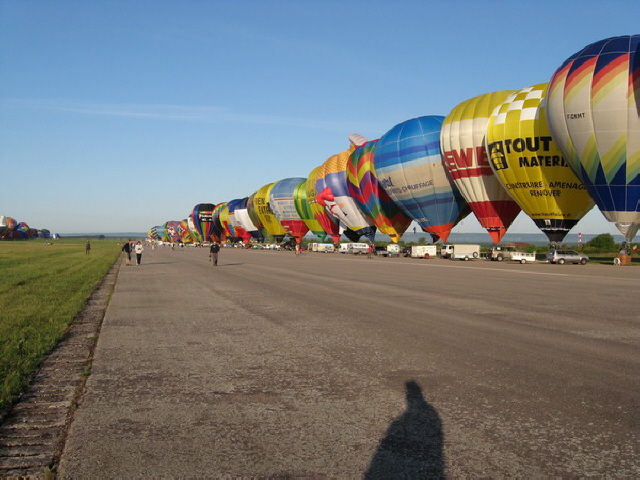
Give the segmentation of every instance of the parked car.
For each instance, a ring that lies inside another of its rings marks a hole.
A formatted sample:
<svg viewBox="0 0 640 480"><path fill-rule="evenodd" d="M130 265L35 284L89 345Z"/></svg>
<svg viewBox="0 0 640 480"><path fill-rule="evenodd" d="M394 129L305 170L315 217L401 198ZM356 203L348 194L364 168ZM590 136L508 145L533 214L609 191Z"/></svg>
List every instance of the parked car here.
<svg viewBox="0 0 640 480"><path fill-rule="evenodd" d="M560 264L569 263L580 264L584 265L589 261L589 257L576 251L572 250L560 250L552 249L547 252L546 258L549 263L555 263Z"/></svg>

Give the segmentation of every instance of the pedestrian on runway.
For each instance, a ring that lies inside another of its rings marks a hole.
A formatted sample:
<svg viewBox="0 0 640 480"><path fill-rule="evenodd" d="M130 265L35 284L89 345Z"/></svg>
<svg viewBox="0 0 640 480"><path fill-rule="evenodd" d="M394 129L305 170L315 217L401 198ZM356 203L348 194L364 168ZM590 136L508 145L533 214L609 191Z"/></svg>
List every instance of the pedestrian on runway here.
<svg viewBox="0 0 640 480"><path fill-rule="evenodd" d="M126 253L125 254L125 264L128 266L132 265L131 264L131 250L132 250L130 242L126 241L122 247L122 252Z"/></svg>
<svg viewBox="0 0 640 480"><path fill-rule="evenodd" d="M137 242L134 248L136 256L136 264L138 267L141 263L142 253L144 249L140 241L137 241Z"/></svg>
<svg viewBox="0 0 640 480"><path fill-rule="evenodd" d="M219 243L215 242L211 245L210 250L210 255L209 253L210 261L211 263L212 261L214 266L217 266L218 260L218 256L220 248Z"/></svg>

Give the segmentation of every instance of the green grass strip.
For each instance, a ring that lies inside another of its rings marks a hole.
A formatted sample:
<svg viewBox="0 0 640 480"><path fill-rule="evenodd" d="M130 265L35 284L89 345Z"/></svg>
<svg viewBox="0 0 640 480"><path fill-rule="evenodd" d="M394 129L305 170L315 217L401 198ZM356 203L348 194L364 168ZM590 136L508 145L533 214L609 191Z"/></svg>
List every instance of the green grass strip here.
<svg viewBox="0 0 640 480"><path fill-rule="evenodd" d="M61 240L38 240L23 241L0 241L0 415L4 413L23 389L30 374L35 371L47 354L54 348L76 316L119 256L120 248L115 240L92 240L90 254L85 254L85 239Z"/></svg>

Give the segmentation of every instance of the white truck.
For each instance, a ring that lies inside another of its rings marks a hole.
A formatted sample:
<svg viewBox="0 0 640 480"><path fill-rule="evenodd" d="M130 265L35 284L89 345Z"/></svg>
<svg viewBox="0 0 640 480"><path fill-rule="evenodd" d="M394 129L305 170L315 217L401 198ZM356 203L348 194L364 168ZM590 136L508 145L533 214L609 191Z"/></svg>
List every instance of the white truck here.
<svg viewBox="0 0 640 480"><path fill-rule="evenodd" d="M417 246L411 246L411 258L426 258L424 259L433 258L437 257L437 245L419 245Z"/></svg>
<svg viewBox="0 0 640 480"><path fill-rule="evenodd" d="M470 259L476 259L480 257L480 245L464 244L452 244L452 251L449 257L453 260L458 259L466 261Z"/></svg>
<svg viewBox="0 0 640 480"><path fill-rule="evenodd" d="M338 248L339 253L345 254L348 253L351 243L340 243L339 246L339 250Z"/></svg>
<svg viewBox="0 0 640 480"><path fill-rule="evenodd" d="M443 244L441 247L440 252L441 258L450 258L451 255L453 251L453 245L451 244Z"/></svg>
<svg viewBox="0 0 640 480"><path fill-rule="evenodd" d="M400 247L398 244L392 243L386 246L387 255L385 256L390 257L396 257L400 255Z"/></svg>

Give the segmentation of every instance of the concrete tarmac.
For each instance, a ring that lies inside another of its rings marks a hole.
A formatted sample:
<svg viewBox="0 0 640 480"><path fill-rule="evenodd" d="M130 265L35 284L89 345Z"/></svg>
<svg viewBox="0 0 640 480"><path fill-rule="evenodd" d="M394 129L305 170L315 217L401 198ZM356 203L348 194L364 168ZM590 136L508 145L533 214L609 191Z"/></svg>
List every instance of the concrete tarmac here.
<svg viewBox="0 0 640 480"><path fill-rule="evenodd" d="M497 263L482 260L463 262L436 259L376 258L349 255L222 249L218 268L208 262L206 248L145 248L142 266L121 267L96 346L92 370L71 426L58 470L59 477L286 477L383 478L537 476L640 477L638 405L640 390L639 267Z"/></svg>

